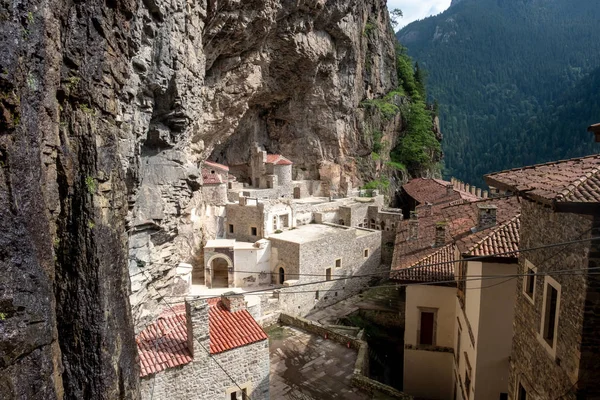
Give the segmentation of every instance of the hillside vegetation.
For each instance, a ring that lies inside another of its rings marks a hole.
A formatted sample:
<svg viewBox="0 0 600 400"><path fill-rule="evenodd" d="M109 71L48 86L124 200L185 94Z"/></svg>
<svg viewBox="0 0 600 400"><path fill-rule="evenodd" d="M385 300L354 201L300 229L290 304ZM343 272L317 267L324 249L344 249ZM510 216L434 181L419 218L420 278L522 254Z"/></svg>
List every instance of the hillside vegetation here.
<svg viewBox="0 0 600 400"><path fill-rule="evenodd" d="M600 108L596 95L600 87L600 42L597 27L600 9L596 1L559 0L462 0L440 15L412 23L400 31L397 36L408 49L409 54L427 70L430 98L439 100L441 125L444 134L445 174L480 184L482 175L489 172L539 162L588 154L598 151L585 129L589 124L600 121Z"/></svg>

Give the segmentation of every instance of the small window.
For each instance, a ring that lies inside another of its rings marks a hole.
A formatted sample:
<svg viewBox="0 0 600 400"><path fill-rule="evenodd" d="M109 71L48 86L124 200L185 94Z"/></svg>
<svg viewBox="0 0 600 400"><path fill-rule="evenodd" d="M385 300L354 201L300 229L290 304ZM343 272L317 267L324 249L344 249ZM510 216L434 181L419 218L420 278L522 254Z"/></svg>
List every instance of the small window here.
<svg viewBox="0 0 600 400"><path fill-rule="evenodd" d="M277 216L274 216L273 219L273 229L276 230L277 230Z"/></svg>
<svg viewBox="0 0 600 400"><path fill-rule="evenodd" d="M255 227L251 227L251 235L253 236L257 236L257 228Z"/></svg>
<svg viewBox="0 0 600 400"><path fill-rule="evenodd" d="M466 351L464 354L465 358L465 377L464 382L466 394L466 396L468 399L470 395L471 377L472 371L468 358Z"/></svg>
<svg viewBox="0 0 600 400"><path fill-rule="evenodd" d="M542 323L542 334L543 338L552 349L554 348L558 318L559 290L551 282L547 280L545 290L544 305Z"/></svg>
<svg viewBox="0 0 600 400"><path fill-rule="evenodd" d="M241 390L237 390L230 393L230 400L249 400L249 398L247 392L247 388L242 388Z"/></svg>
<svg viewBox="0 0 600 400"><path fill-rule="evenodd" d="M460 327L459 326L457 333L457 337L456 354L456 361L458 364L458 358L460 354L461 342L461 337L462 331Z"/></svg>
<svg viewBox="0 0 600 400"><path fill-rule="evenodd" d="M525 275L523 281L523 291L527 298L532 302L534 301L535 295L536 274L537 270L530 262L526 260L525 265Z"/></svg>
<svg viewBox="0 0 600 400"><path fill-rule="evenodd" d="M326 280L329 281L331 280L332 272L331 268L327 268L325 272L326 272Z"/></svg>
<svg viewBox="0 0 600 400"><path fill-rule="evenodd" d="M420 319L418 337L419 341L418 345L435 345L435 320L436 314L435 310L430 309L420 310Z"/></svg>
<svg viewBox="0 0 600 400"><path fill-rule="evenodd" d="M342 264L342 259L340 258L338 259L336 259L335 263L335 267L337 268L341 268Z"/></svg>
<svg viewBox="0 0 600 400"><path fill-rule="evenodd" d="M319 300L319 291L318 289L315 293L315 300Z"/></svg>
<svg viewBox="0 0 600 400"><path fill-rule="evenodd" d="M229 224L229 233L234 233L234 228L233 224Z"/></svg>
<svg viewBox="0 0 600 400"><path fill-rule="evenodd" d="M369 256L369 249L364 249L363 254L364 258L368 258Z"/></svg>
<svg viewBox="0 0 600 400"><path fill-rule="evenodd" d="M517 392L517 400L527 400L527 394L526 390L519 381Z"/></svg>

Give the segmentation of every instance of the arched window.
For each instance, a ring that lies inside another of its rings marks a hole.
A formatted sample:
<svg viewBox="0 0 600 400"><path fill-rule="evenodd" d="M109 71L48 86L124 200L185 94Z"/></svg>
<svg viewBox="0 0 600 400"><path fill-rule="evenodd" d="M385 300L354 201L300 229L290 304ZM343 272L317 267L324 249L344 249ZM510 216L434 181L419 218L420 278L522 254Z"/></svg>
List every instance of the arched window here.
<svg viewBox="0 0 600 400"><path fill-rule="evenodd" d="M284 283L285 279L285 272L283 268L281 266L279 269L279 283L282 284Z"/></svg>

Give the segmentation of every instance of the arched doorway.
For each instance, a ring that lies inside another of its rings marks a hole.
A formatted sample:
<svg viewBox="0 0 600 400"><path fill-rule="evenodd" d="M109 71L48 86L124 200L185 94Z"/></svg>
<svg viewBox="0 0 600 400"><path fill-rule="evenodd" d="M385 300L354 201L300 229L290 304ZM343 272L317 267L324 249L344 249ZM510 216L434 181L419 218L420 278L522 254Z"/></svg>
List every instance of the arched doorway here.
<svg viewBox="0 0 600 400"><path fill-rule="evenodd" d="M279 284L283 284L285 280L285 272L283 268L281 266L279 269Z"/></svg>
<svg viewBox="0 0 600 400"><path fill-rule="evenodd" d="M229 264L226 258L218 257L213 259L211 264L212 274L212 288L225 288L229 287Z"/></svg>

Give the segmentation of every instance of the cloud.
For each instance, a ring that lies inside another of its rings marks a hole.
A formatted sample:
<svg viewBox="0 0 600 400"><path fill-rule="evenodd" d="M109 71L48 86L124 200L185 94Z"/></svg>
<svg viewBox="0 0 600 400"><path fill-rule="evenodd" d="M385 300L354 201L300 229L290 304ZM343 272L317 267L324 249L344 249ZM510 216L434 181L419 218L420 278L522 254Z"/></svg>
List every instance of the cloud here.
<svg viewBox="0 0 600 400"><path fill-rule="evenodd" d="M444 11L449 7L451 0L387 0L387 6L390 11L396 8L403 10L404 17L400 19L397 30L413 21L437 14Z"/></svg>

